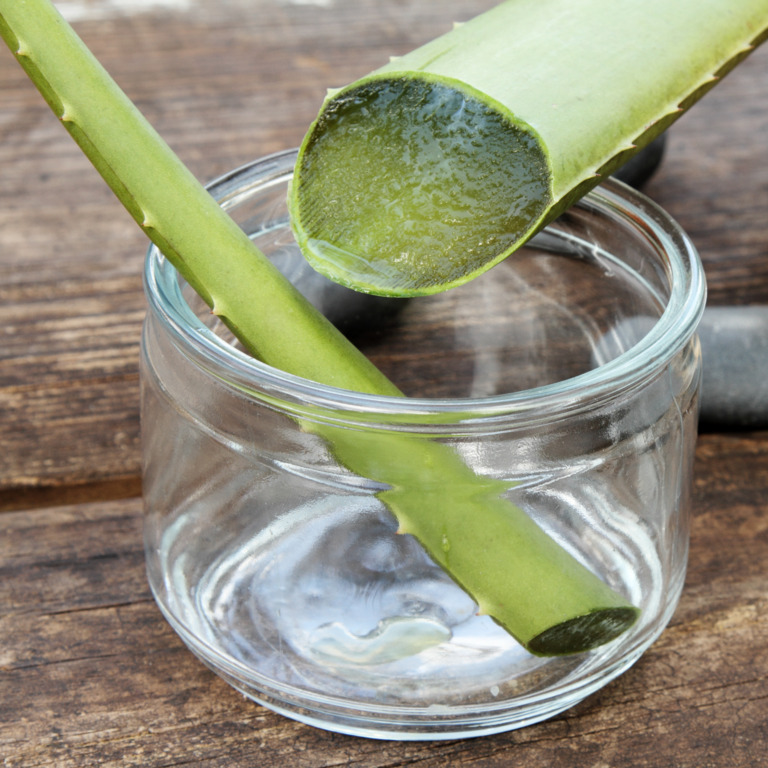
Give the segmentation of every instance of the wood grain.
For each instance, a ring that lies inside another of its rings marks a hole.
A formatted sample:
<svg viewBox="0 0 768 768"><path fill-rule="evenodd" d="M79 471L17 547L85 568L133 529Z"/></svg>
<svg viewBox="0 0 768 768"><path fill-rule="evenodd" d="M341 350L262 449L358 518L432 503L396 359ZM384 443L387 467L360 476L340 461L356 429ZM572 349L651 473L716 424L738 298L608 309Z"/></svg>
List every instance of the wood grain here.
<svg viewBox="0 0 768 768"><path fill-rule="evenodd" d="M93 496L94 488L119 496L139 472L139 436L136 409L138 341L143 310L140 275L146 242L42 102L8 52L0 52L0 307L0 411L4 412L3 437L14 448L0 456L0 508L16 508L32 495L40 502ZM449 19L467 18L492 2L400 2L392 5L346 0L327 7L276 2L217 4L198 1L188 13L122 15L77 25L86 42L200 179L209 179L255 157L296 145L315 113L325 87L346 82L446 29ZM768 51L761 49L734 72L672 130L667 160L646 191L682 222L700 249L707 269L712 303L756 303L768 301L768 116L765 109ZM70 445L66 457L57 450L62 441ZM72 402L83 405L73 416Z"/></svg>
<svg viewBox="0 0 768 768"><path fill-rule="evenodd" d="M371 741L329 734L285 719L247 701L202 666L183 646L156 609L146 586L141 541L141 506L138 499L4 513L0 557L1 650L0 751L7 766L178 766L192 764L212 768L291 765L298 768L343 765L378 767L417 764L430 768L444 765L537 767L606 766L617 768L730 768L759 765L768 752L768 648L764 639L768 630L768 503L762 497L768 481L768 448L763 438L702 437L697 456L697 484L689 576L684 596L670 627L632 670L576 708L548 722L516 732L474 740L418 744Z"/></svg>
<svg viewBox="0 0 768 768"><path fill-rule="evenodd" d="M141 269L147 242L52 115L5 48L0 51L0 291L0 412L4 413L2 439L13 448L0 456L0 509L16 508L33 497L40 503L73 498L76 487L85 499L95 491L121 494L139 473L137 398L137 350L143 311ZM338 2L329 7L264 1L220 3L199 1L186 13L121 15L77 24L78 31L112 75L199 178L206 181L258 156L298 145L328 86L343 83L447 29L452 19L466 18L492 2L406 3ZM58 448L64 441L70 447L65 456Z"/></svg>
<svg viewBox="0 0 768 768"><path fill-rule="evenodd" d="M344 765L373 768L468 766L475 768L742 768L764 764L768 751L768 438L765 433L706 434L699 440L690 564L686 589L670 627L632 670L580 705L547 723L499 736L439 743L377 742L329 734L280 717L242 698L194 658L166 624L148 592L142 552L137 357L144 303L140 286L145 240L67 137L6 50L0 54L0 511L0 762L13 767L163 766L328 768ZM340 85L483 9L494 0L338 0L317 4L270 0L194 0L178 12L162 2L151 12L130 11L131 3L102 0L68 4L102 15L76 23L85 40L200 179L208 179L255 157L298 144L328 85ZM663 167L645 190L681 221L699 247L708 274L712 304L768 303L768 52L767 48L756 52L672 129Z"/></svg>

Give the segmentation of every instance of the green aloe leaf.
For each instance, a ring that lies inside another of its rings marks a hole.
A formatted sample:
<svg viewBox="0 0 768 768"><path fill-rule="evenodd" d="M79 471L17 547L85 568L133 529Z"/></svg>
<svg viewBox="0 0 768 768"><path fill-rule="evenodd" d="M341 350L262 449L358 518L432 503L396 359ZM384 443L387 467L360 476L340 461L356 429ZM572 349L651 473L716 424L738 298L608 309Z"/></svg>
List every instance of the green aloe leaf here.
<svg viewBox="0 0 768 768"><path fill-rule="evenodd" d="M767 36L768 0L509 0L327 97L300 150L291 198L292 219L296 237L310 263L329 278L360 291L399 296L431 294L463 283L499 262L659 134Z"/></svg>

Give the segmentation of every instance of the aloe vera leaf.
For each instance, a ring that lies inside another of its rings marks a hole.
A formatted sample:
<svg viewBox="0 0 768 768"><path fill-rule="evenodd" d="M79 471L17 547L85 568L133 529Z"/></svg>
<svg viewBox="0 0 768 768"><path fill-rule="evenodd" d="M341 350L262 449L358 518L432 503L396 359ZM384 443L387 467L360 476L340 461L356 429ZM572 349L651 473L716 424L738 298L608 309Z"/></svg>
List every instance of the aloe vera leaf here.
<svg viewBox="0 0 768 768"><path fill-rule="evenodd" d="M316 120L304 139L297 162L290 204L296 238L313 267L332 279L363 292L401 296L429 294L459 285L495 265L665 129L768 35L768 0L509 0L327 97Z"/></svg>
<svg viewBox="0 0 768 768"><path fill-rule="evenodd" d="M397 395L399 390L384 377L290 286L191 175L106 73L48 0L0 0L0 33L54 111L137 222L186 279L255 356L276 367L316 381L384 396ZM303 426L325 437L339 460L353 471L391 487L379 495L397 517L402 530L416 536L428 552L499 623L535 654L556 654L582 651L610 640L633 623L638 611L541 531L524 513L500 496L508 487L478 478L451 448L426 440L384 432L371 433L340 430L326 424L319 425L307 414L297 414Z"/></svg>

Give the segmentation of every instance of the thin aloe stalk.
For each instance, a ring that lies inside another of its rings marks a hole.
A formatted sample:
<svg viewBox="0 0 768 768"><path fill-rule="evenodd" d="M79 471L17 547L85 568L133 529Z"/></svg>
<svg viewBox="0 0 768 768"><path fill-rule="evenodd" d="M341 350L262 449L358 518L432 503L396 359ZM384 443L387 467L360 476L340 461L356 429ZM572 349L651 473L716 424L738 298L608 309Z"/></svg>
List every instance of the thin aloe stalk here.
<svg viewBox="0 0 768 768"><path fill-rule="evenodd" d="M330 92L299 153L291 198L292 221L299 244L313 266L332 279L359 290L387 295L422 295L456 286L498 263L670 125L768 35L768 0L509 0L341 90Z"/></svg>
<svg viewBox="0 0 768 768"><path fill-rule="evenodd" d="M384 396L399 396L398 389L301 297L212 199L128 100L48 0L0 0L0 34L69 132L115 192L142 229L253 354L273 366L321 383ZM508 486L476 476L450 447L413 436L357 432L314 423L309 414L302 414L300 423L323 436L341 462L353 471L389 487L378 495L397 517L402 532L414 535L437 562L476 599L480 607L535 654L554 654L581 651L615 638L636 620L637 610L552 540L521 511L502 497Z"/></svg>

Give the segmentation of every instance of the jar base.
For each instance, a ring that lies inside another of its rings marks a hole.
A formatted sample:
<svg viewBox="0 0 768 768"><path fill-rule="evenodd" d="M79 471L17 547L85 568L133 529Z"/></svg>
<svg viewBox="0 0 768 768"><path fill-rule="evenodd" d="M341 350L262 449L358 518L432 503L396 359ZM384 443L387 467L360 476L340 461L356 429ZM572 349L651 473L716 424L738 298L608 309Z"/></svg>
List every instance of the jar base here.
<svg viewBox="0 0 768 768"><path fill-rule="evenodd" d="M630 654L624 655L613 664L580 677L564 689L560 682L531 695L500 702L496 705L456 706L433 704L427 707L385 706L362 708L355 702L318 695L308 695L306 691L272 688L265 682L252 679L240 668L215 653L169 614L158 600L165 618L187 647L203 664L251 701L287 718L330 732L371 739L405 741L439 741L481 737L520 729L552 718L577 705L621 675L634 665L655 637ZM591 660L584 658L578 666L593 667Z"/></svg>
<svg viewBox="0 0 768 768"><path fill-rule="evenodd" d="M488 617L477 615L477 605L425 554L414 538L396 533L396 523L375 496L368 499L330 494L282 514L277 525L262 527L255 507L247 505L238 516L228 518L227 529L238 533L201 572L192 565L206 559L173 539L187 525L196 528L194 504L153 551L168 559L158 571L176 575L159 583L150 568L149 579L157 602L170 624L197 657L248 698L288 717L330 731L373 738L418 740L462 738L511 730L547 719L578 703L628 668L662 629L633 632L588 653L554 657L533 656Z"/></svg>

